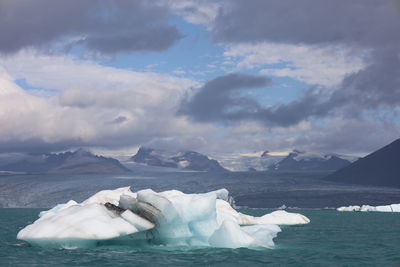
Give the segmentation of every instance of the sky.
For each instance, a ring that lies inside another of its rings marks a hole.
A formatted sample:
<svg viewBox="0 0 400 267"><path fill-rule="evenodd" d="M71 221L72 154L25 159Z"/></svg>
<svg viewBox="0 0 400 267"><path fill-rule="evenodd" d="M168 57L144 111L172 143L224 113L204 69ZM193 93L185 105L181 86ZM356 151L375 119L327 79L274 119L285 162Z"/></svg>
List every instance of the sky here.
<svg viewBox="0 0 400 267"><path fill-rule="evenodd" d="M400 2L396 0L251 0L153 0L0 0L0 153L29 152L56 152L82 147L111 155L132 153L141 145L172 150L193 150L205 153L236 153L268 150L277 152L299 150L360 155L371 152L400 137Z"/></svg>

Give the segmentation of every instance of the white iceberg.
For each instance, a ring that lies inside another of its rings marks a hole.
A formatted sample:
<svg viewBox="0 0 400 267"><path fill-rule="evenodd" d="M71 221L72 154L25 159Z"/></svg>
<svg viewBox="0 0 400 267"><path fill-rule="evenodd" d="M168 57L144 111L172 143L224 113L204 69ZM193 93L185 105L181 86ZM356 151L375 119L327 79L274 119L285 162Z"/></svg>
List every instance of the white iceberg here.
<svg viewBox="0 0 400 267"><path fill-rule="evenodd" d="M274 246L273 239L281 230L279 225L305 224L311 222L308 218L300 214L283 211L276 211L261 217L255 217L238 212L229 204L230 198L227 189L222 189L202 194L185 194L177 190L173 190L157 193L150 189L132 192L128 186L114 190L105 190L97 193L80 204L72 200L64 204L60 204L47 211L41 212L38 220L22 229L18 234L17 238L38 246L67 248L90 247L96 246L100 242L111 240L126 239L133 243L139 240L153 244L171 246L208 246L230 248L246 247L251 248L268 248Z"/></svg>
<svg viewBox="0 0 400 267"><path fill-rule="evenodd" d="M360 211L361 207L357 205L351 205L349 206L344 206L337 208L337 211Z"/></svg>
<svg viewBox="0 0 400 267"><path fill-rule="evenodd" d="M352 211L371 212L400 212L400 204L390 204L392 205L374 206L367 205L357 206L347 206L337 208L338 211Z"/></svg>

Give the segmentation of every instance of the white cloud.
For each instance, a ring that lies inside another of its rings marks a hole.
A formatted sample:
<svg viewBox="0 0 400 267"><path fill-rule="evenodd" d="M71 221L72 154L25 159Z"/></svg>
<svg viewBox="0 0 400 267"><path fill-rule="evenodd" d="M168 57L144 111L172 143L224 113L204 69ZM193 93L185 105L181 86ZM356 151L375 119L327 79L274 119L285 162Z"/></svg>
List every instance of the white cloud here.
<svg viewBox="0 0 400 267"><path fill-rule="evenodd" d="M105 66L89 61L78 60L65 56L53 56L24 52L11 57L1 58L0 77L0 150L4 150L6 144L40 141L49 144L63 143L78 146L94 147L99 151L107 151L113 155L123 151L126 156L135 151L140 144L147 144L172 149L192 149L204 152L261 151L259 150L289 151L296 147L309 151L319 150L329 152L362 152L366 149L372 150L394 139L400 130L397 124L390 123L384 124L375 120L329 118L322 121L312 121L302 122L292 127L267 127L256 122L245 122L241 124L229 126L213 126L209 124L197 124L175 114L183 95L191 93L191 88L200 86L196 81L162 74L146 72L137 72ZM40 94L40 90L36 90L34 94L29 90L24 90L16 84L15 79L25 79L29 85L46 90L49 94Z"/></svg>
<svg viewBox="0 0 400 267"><path fill-rule="evenodd" d="M227 62L235 61L237 70L261 68L260 74L276 76L287 76L309 84L316 84L330 87L339 84L345 76L361 69L365 66L363 56L368 52L364 51L355 51L340 45L319 46L267 43L249 44L229 45L224 54Z"/></svg>
<svg viewBox="0 0 400 267"><path fill-rule="evenodd" d="M192 87L198 85L194 80L149 72L137 72L100 65L94 62L78 60L65 56L40 55L29 52L24 52L11 57L2 58L3 69L1 73L0 91L1 95L0 104L0 123L3 125L0 130L0 143L35 140L39 140L46 143L69 142L83 143L87 145L108 146L132 146L158 138L169 136L183 136L204 133L211 130L211 126L192 123L183 117L179 117L175 115L177 109L184 94ZM54 90L52 96L32 95L28 90L24 90L15 83L15 79L25 79L28 84L35 87Z"/></svg>
<svg viewBox="0 0 400 267"><path fill-rule="evenodd" d="M71 124L70 117L61 116L64 112L73 116L73 111L70 113L65 109L57 105L45 98L30 95L14 83L12 78L4 69L0 69L0 90L1 94L0 103L0 121L2 126L0 129L0 142L17 141L24 141L32 139L40 139L46 142L56 142L66 138L72 139L77 138L85 139L91 135L91 130L89 126L83 122L81 117L77 117ZM59 121L58 128L54 124ZM65 128L69 128L67 132Z"/></svg>

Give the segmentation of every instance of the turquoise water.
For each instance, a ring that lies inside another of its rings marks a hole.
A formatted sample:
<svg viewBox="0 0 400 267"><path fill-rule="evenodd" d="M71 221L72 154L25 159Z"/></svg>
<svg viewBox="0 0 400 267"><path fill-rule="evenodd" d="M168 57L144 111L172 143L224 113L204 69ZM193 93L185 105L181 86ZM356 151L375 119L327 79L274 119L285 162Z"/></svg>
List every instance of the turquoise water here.
<svg viewBox="0 0 400 267"><path fill-rule="evenodd" d="M122 244L110 244L91 249L64 250L60 249L45 249L31 246L24 242L16 240L16 234L21 228L35 220L40 209L0 209L0 266L241 266L263 266L268 265L279 266L400 266L400 214L380 213L341 213L331 210L297 210L311 219L311 224L303 226L295 226L285 227L275 240L276 245L274 249L256 250L245 249L187 248L155 247L130 247ZM242 212L259 216L272 210L242 210Z"/></svg>

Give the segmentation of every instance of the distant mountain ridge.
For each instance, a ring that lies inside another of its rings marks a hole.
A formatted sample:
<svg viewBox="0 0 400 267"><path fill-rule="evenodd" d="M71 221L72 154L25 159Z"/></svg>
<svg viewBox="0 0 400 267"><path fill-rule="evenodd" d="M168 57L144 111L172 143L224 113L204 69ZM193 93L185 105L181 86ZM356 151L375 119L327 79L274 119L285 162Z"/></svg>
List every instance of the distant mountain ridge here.
<svg viewBox="0 0 400 267"><path fill-rule="evenodd" d="M352 163L351 161L343 158L338 155L334 154L328 154L308 153L301 151L297 150L293 150L289 155L277 163L273 164L269 166L268 170L273 171L334 171L344 167Z"/></svg>
<svg viewBox="0 0 400 267"><path fill-rule="evenodd" d="M138 163L147 165L152 166L163 167L176 168L199 171L221 172L228 171L221 166L217 160L211 159L204 155L200 153L193 151L182 151L174 152L162 150L155 149L146 147L140 147L138 151L135 155L131 157L131 161Z"/></svg>
<svg viewBox="0 0 400 267"><path fill-rule="evenodd" d="M0 166L0 170L5 171L31 173L49 173L60 174L64 173L68 174L89 173L126 173L131 171L123 166L118 160L95 155L82 149L72 152L67 152L55 154L55 153L32 155L24 159L15 162Z"/></svg>
<svg viewBox="0 0 400 267"><path fill-rule="evenodd" d="M291 153L287 154L266 151L262 151L250 153L226 154L220 154L215 156L222 166L233 171L334 171L348 165L356 159L354 157L329 153L306 152L297 150L293 150Z"/></svg>
<svg viewBox="0 0 400 267"><path fill-rule="evenodd" d="M350 165L335 172L325 178L327 180L345 183L367 185L390 186L400 187L400 139L398 139L393 142L378 150L356 161Z"/></svg>
<svg viewBox="0 0 400 267"><path fill-rule="evenodd" d="M206 155L193 151L169 151L141 146L137 153L122 165L118 160L95 155L82 149L72 152L40 154L27 154L23 157L16 155L10 164L11 158L2 164L0 162L0 174L15 173L124 173L132 171L124 166L135 168L139 167L136 163L151 167L161 167L161 172L164 167L174 169L215 172L234 171L334 171L350 164L350 160L343 155L304 152L297 150L292 151L289 155L276 152L262 151L250 153L234 153L218 154L214 155L210 158Z"/></svg>

